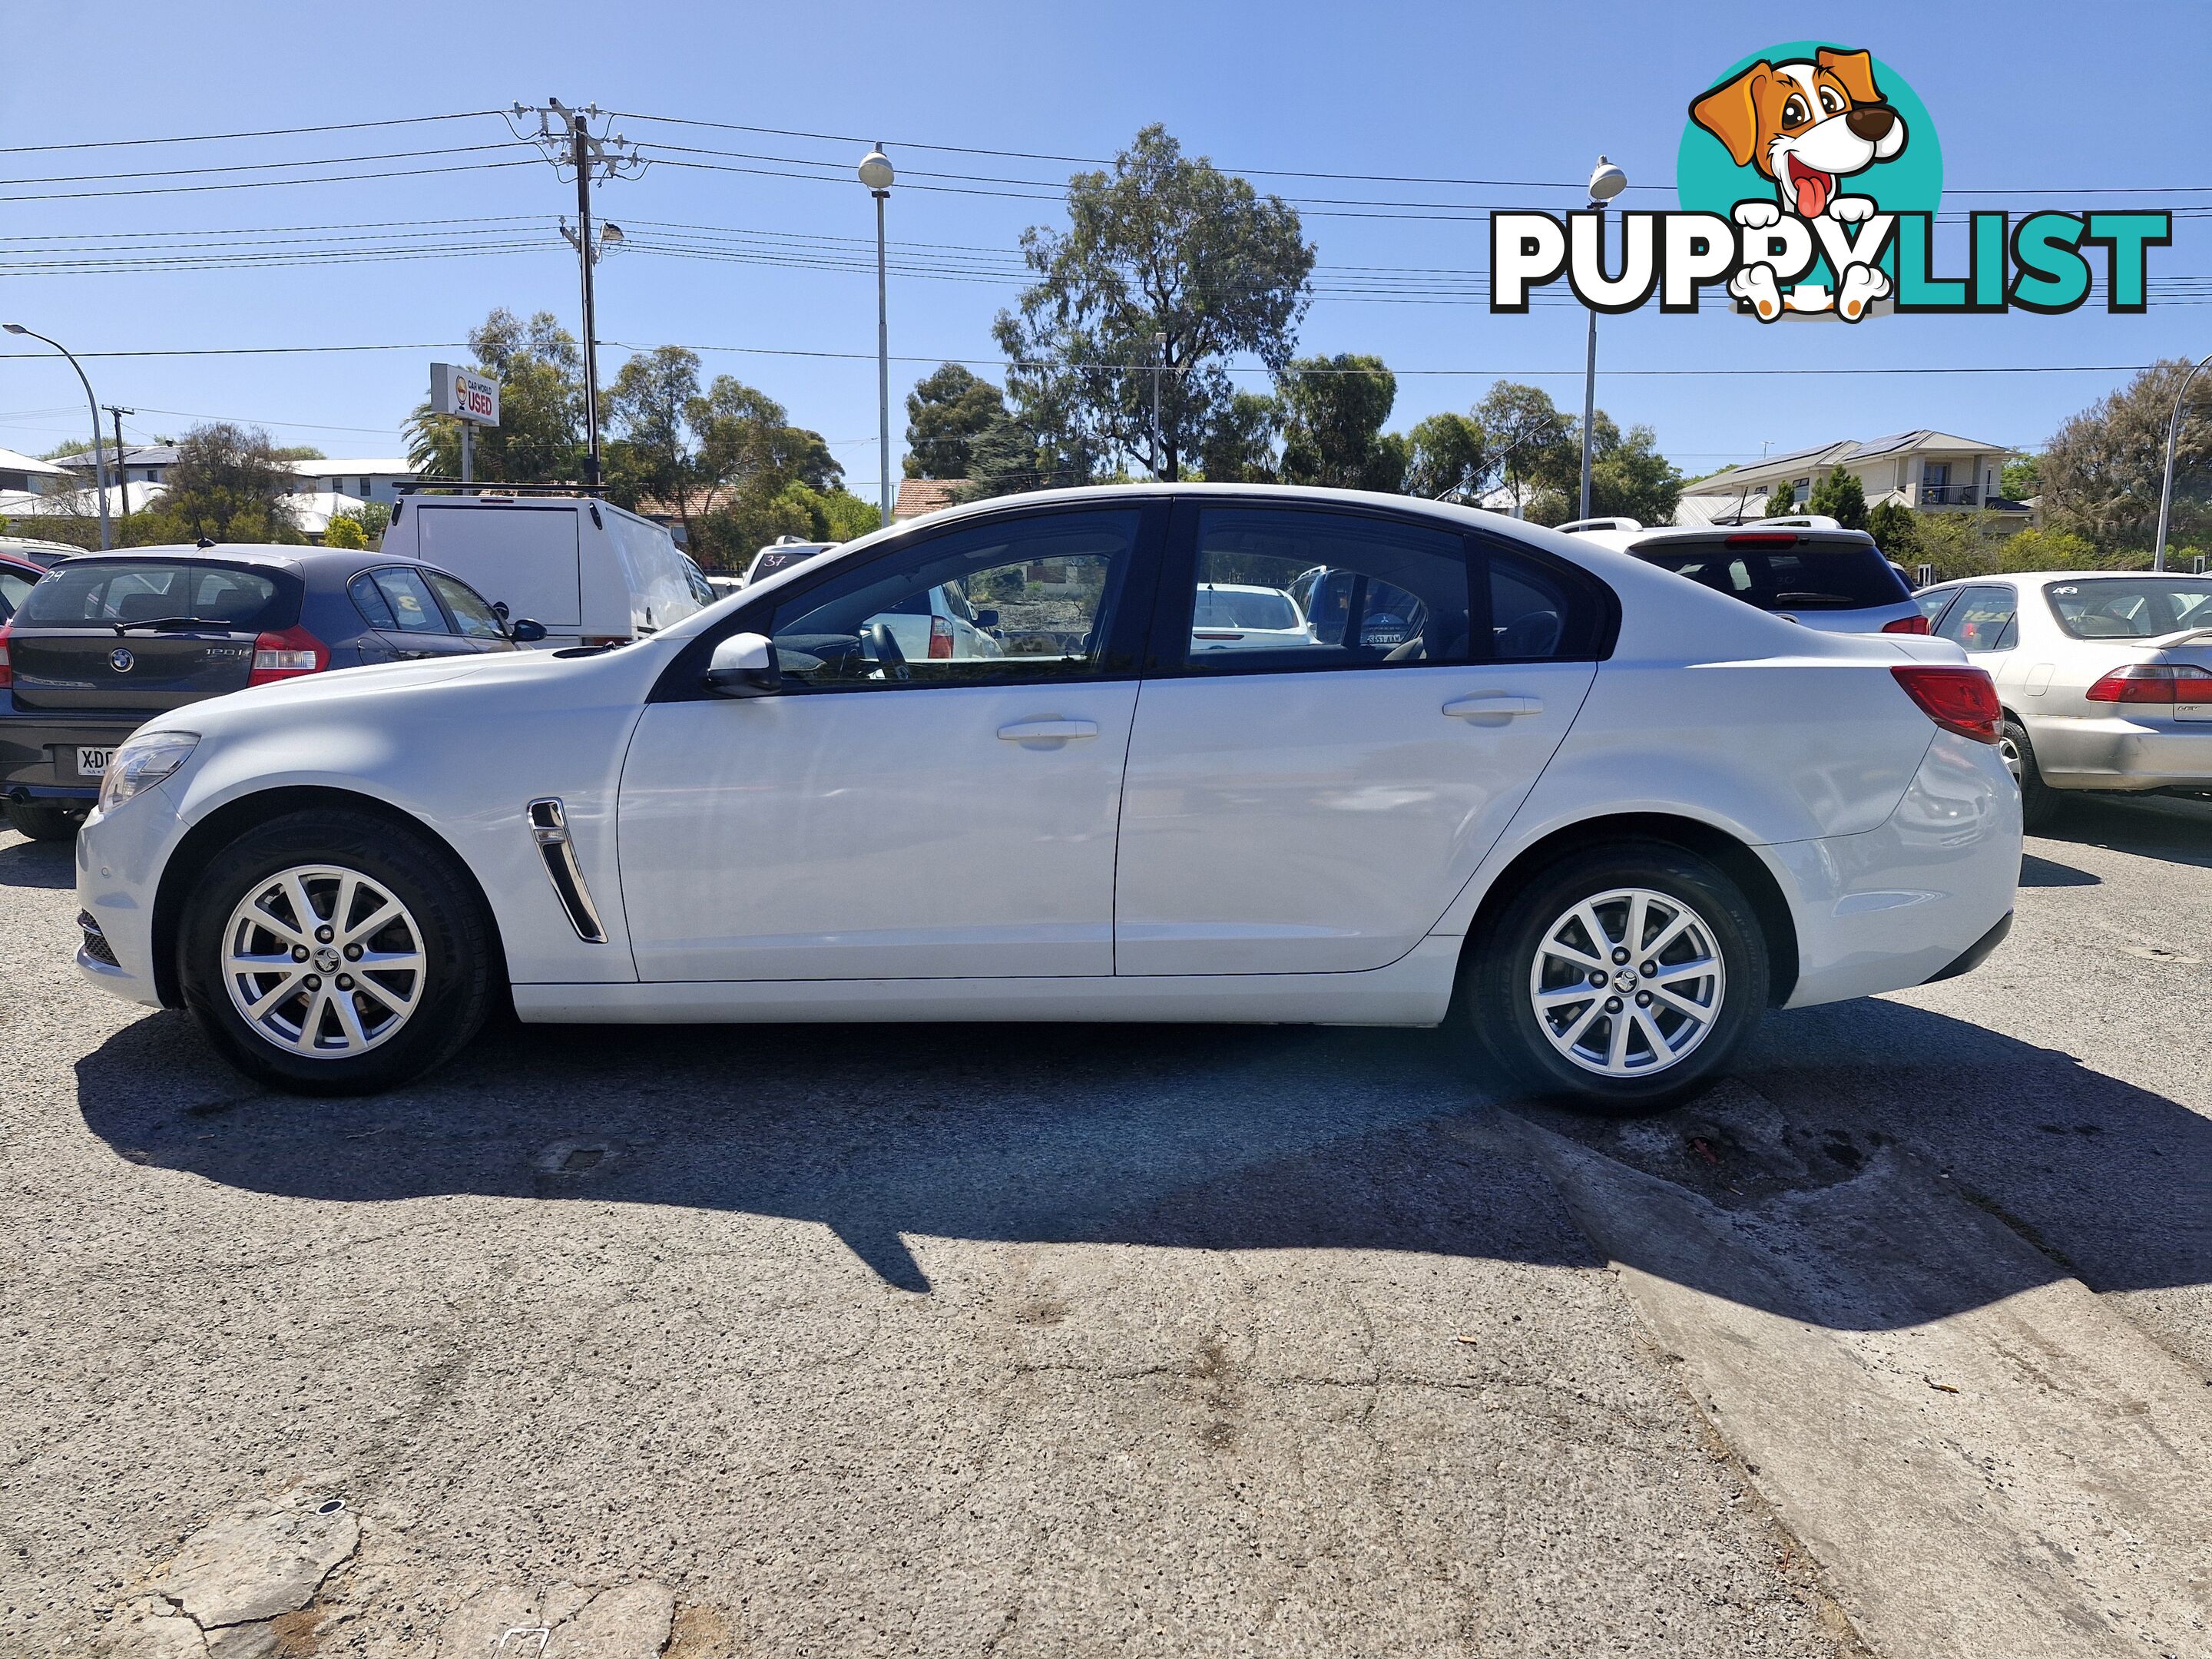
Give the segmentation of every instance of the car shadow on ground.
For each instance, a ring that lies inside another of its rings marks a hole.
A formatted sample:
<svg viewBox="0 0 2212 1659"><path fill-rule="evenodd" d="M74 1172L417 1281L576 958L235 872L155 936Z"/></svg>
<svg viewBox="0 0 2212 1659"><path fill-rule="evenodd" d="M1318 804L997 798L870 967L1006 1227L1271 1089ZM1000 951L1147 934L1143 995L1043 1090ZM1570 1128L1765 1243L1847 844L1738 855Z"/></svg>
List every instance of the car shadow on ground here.
<svg viewBox="0 0 2212 1659"><path fill-rule="evenodd" d="M430 1082L369 1099L274 1097L243 1085L179 1014L153 1015L124 1030L77 1066L84 1120L120 1156L251 1192L356 1204L450 1194L683 1206L812 1220L827 1227L894 1286L930 1290L907 1237L1221 1249L1382 1249L1587 1267L1601 1262L1513 1134L1565 1136L1711 1211L1753 1210L1785 1228L1808 1201L1914 1188L1978 1206L2033 1246L1938 1268L1907 1302L1878 1293L1809 1305L1769 1275L1662 1244L1641 1266L1788 1316L1863 1328L1905 1323L2001 1298L2072 1272L2106 1291L2212 1280L2212 1247L2191 1224L2212 1158L2212 1122L2172 1101L2085 1069L2070 1057L1899 1003L1869 1001L1773 1017L1734 1081L1677 1112L1624 1126L1486 1097L1456 1043L1443 1033L1267 1028L1060 1026L504 1027ZM1853 1220L1860 1232L1921 1231L1901 1212Z"/></svg>
<svg viewBox="0 0 2212 1659"><path fill-rule="evenodd" d="M0 824L0 887L37 888L53 890L73 888L76 884L73 842L37 842L16 836Z"/></svg>
<svg viewBox="0 0 2212 1659"><path fill-rule="evenodd" d="M2055 843L2076 842L2203 868L2212 868L2212 801L2165 796L2114 797L2083 795L2067 798L2054 822L2030 838Z"/></svg>

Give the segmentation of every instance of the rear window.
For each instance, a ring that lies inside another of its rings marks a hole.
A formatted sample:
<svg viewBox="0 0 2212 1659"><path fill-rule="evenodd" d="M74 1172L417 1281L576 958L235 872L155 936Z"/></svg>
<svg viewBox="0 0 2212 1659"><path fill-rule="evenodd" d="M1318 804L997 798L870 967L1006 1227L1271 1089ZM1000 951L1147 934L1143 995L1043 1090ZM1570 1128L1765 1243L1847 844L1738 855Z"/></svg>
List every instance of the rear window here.
<svg viewBox="0 0 2212 1659"><path fill-rule="evenodd" d="M1770 611L1844 611L1903 604L1912 597L1905 582L1871 542L1860 540L1820 540L1796 535L1786 544L1756 531L1706 538L1671 538L1631 545L1635 557Z"/></svg>
<svg viewBox="0 0 2212 1659"><path fill-rule="evenodd" d="M2212 629L2212 579L2148 576L2053 584L2045 590L2051 610L2061 628L2075 639L2148 639L2193 629Z"/></svg>
<svg viewBox="0 0 2212 1659"><path fill-rule="evenodd" d="M185 617L239 631L282 630L297 619L297 587L268 574L226 566L135 561L126 563L76 558L58 567L33 587L15 621L17 627L93 627Z"/></svg>

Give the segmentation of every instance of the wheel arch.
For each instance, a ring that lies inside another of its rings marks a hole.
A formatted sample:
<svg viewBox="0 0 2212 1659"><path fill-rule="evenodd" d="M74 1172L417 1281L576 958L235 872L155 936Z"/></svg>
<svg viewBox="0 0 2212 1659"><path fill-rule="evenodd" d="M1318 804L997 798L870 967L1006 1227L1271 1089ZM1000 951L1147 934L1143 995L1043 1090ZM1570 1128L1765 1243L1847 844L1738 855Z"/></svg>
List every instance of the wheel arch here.
<svg viewBox="0 0 2212 1659"><path fill-rule="evenodd" d="M1799 945L1795 921L1778 879L1753 848L1727 831L1696 819L1667 813L1641 812L1597 817L1560 827L1523 849L1492 879L1469 924L1462 950L1462 963L1487 938L1498 914L1530 878L1565 857L1593 847L1628 841L1657 841L1705 858L1735 881L1752 906L1768 947L1771 977L1769 1006L1780 1007L1794 992L1800 972Z"/></svg>
<svg viewBox="0 0 2212 1659"><path fill-rule="evenodd" d="M492 961L501 980L504 980L506 956L496 914L474 871L447 839L418 817L374 797L327 786L289 786L252 793L224 804L192 826L180 841L165 866L156 889L151 939L155 989L163 1007L182 1008L185 1005L175 959L178 936L187 899L203 873L226 847L249 830L289 814L313 808L340 809L377 818L422 838L451 860L478 903L493 945Z"/></svg>

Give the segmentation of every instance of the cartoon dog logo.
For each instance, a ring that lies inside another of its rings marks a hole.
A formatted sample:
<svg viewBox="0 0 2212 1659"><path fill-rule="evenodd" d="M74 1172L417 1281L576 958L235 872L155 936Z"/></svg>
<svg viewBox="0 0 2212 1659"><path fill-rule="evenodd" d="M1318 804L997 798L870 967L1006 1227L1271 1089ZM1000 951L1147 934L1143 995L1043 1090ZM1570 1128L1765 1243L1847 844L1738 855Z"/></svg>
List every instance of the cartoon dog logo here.
<svg viewBox="0 0 2212 1659"><path fill-rule="evenodd" d="M1846 227L1872 217L1877 206L1869 198L1840 193L1839 182L1902 153L1908 139L1905 122L1875 86L1869 53L1820 48L1813 58L1754 63L1691 104L1691 119L1722 142L1738 167L1751 165L1775 184L1778 201L1746 200L1735 205L1736 222L1754 229L1776 225L1785 210L1808 222L1825 216ZM1813 312L1833 309L1847 320L1857 321L1871 301L1891 292L1889 276L1869 261L1846 263L1838 270L1838 291L1832 300L1820 285L1800 285L1787 295L1788 309ZM1747 263L1729 283L1729 292L1751 305L1764 321L1774 321L1786 307L1772 264Z"/></svg>

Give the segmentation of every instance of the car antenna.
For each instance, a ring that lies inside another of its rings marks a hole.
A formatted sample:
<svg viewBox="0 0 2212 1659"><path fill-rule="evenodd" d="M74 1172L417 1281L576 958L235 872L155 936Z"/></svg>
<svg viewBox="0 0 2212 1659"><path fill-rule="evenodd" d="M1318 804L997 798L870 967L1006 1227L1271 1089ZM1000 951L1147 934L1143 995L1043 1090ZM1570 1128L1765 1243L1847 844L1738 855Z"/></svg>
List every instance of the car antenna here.
<svg viewBox="0 0 2212 1659"><path fill-rule="evenodd" d="M217 545L212 538L203 536L198 541L196 544L198 549L209 549Z"/></svg>

